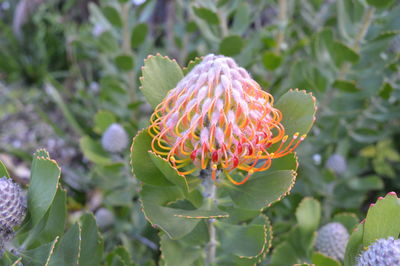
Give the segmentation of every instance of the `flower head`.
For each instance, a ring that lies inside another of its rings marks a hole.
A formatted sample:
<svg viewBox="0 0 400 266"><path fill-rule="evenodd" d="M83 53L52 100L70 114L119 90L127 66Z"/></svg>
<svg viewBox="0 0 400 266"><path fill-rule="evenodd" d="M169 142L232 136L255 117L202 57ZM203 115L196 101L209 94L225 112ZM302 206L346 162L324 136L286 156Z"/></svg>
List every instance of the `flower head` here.
<svg viewBox="0 0 400 266"><path fill-rule="evenodd" d="M129 140L128 135L125 130L121 125L117 123L112 123L103 134L101 141L103 148L107 151L114 153L122 152L128 145Z"/></svg>
<svg viewBox="0 0 400 266"><path fill-rule="evenodd" d="M0 231L12 231L12 228L21 224L26 214L26 200L22 191L19 185L15 183L10 179L3 176L0 180Z"/></svg>
<svg viewBox="0 0 400 266"><path fill-rule="evenodd" d="M274 99L270 94L262 90L257 82L252 79L245 69L238 66L232 58L212 55L207 56L170 91L166 97L156 108L151 118L151 125L148 133L153 137L152 146L153 151L160 155L165 156L182 175L188 175L199 169L211 169L214 181L218 171L223 171L231 182L238 185L245 183L253 173L266 170L271 166L272 159L284 156L292 152L305 137L294 134L289 142L284 128L281 123L282 115L280 111L273 107Z"/></svg>
<svg viewBox="0 0 400 266"><path fill-rule="evenodd" d="M340 223L334 222L333 223L329 223L325 225L318 230L316 241L316 246L317 250L326 255L339 260L343 260L347 243L349 238L348 230Z"/></svg>
<svg viewBox="0 0 400 266"><path fill-rule="evenodd" d="M368 247L368 249L361 253L362 254L358 257L356 266L387 266L400 265L400 240L390 237L386 239L380 239L375 242Z"/></svg>

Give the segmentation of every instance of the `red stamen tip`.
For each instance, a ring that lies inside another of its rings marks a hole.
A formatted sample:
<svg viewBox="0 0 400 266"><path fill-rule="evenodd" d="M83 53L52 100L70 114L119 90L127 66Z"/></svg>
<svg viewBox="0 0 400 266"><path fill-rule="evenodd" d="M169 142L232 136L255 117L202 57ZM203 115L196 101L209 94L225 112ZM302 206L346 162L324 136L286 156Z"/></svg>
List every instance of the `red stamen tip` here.
<svg viewBox="0 0 400 266"><path fill-rule="evenodd" d="M190 158L194 161L196 159L197 155L197 150L195 150L191 153Z"/></svg>
<svg viewBox="0 0 400 266"><path fill-rule="evenodd" d="M239 161L238 157L234 156L233 159L233 167L236 168L238 166L239 162Z"/></svg>
<svg viewBox="0 0 400 266"><path fill-rule="evenodd" d="M240 142L237 147L237 153L240 154L242 153L243 147L242 149L242 145Z"/></svg>
<svg viewBox="0 0 400 266"><path fill-rule="evenodd" d="M394 191L388 193L388 195L390 195L397 196L396 192L392 192Z"/></svg>
<svg viewBox="0 0 400 266"><path fill-rule="evenodd" d="M217 162L218 160L219 155L218 157L218 151L214 150L216 151L213 151L212 156L212 160L213 162Z"/></svg>

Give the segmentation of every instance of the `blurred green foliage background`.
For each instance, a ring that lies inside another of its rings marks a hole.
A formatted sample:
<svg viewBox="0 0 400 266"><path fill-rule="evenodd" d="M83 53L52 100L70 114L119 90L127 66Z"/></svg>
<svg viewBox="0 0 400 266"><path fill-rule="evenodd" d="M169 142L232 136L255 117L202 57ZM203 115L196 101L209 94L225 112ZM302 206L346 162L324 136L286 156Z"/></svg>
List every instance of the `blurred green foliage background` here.
<svg viewBox="0 0 400 266"><path fill-rule="evenodd" d="M132 255L132 259L139 265L153 264L159 256L157 233L149 225L141 213L137 195L137 183L130 171L128 146L122 153L112 154L101 147L101 137L111 123L122 124L131 139L140 129L146 127L152 110L139 92L141 68L147 55L159 53L174 59L183 67L198 57L213 53L231 56L265 88L277 98L291 88L304 89L314 94L318 103L317 120L312 132L298 150L300 169L296 184L290 196L266 210L274 225L275 245L282 241L296 221L294 215L297 205L304 196L311 196L321 201L322 223L329 222L335 213L351 211L362 217L371 200L388 192L400 190L400 140L400 63L400 5L398 1L384 0L254 0L250 1L230 0L54 0L1 0L0 5L0 157L20 183L28 184L31 153L38 147L46 148L63 169L62 181L68 190L69 221L73 222L86 210L108 215L113 225L106 224L101 228L105 238L106 251L122 244Z"/></svg>

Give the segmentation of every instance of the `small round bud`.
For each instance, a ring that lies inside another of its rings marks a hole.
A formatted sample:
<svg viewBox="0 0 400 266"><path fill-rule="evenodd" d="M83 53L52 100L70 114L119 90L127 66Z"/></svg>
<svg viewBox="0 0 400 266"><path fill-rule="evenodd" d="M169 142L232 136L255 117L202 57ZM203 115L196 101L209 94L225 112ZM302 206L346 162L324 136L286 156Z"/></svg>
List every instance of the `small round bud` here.
<svg viewBox="0 0 400 266"><path fill-rule="evenodd" d="M145 0L131 0L132 4L136 6L138 6L143 4L147 1Z"/></svg>
<svg viewBox="0 0 400 266"><path fill-rule="evenodd" d="M312 157L313 160L316 165L320 165L321 163L322 158L320 154L316 153L318 154L314 154Z"/></svg>
<svg viewBox="0 0 400 266"><path fill-rule="evenodd" d="M347 229L340 223L335 222L329 223L320 228L317 233L316 245L316 249L323 254L338 260L343 260L344 258L345 251L349 236Z"/></svg>
<svg viewBox="0 0 400 266"><path fill-rule="evenodd" d="M103 134L101 142L103 147L105 150L113 153L117 153L123 151L128 145L128 135L125 130L120 124L114 123L113 122Z"/></svg>
<svg viewBox="0 0 400 266"><path fill-rule="evenodd" d="M326 167L329 169L331 169L333 171L337 174L343 174L347 169L347 164L345 159L342 155L338 154L334 154L330 156L326 163Z"/></svg>
<svg viewBox="0 0 400 266"><path fill-rule="evenodd" d="M395 240L393 237L390 237L386 239L380 239L370 245L367 250L363 251L359 257L358 257L356 266L389 266L400 265L400 240L398 239Z"/></svg>
<svg viewBox="0 0 400 266"><path fill-rule="evenodd" d="M96 221L99 228L103 230L108 228L114 224L115 218L114 213L109 210L105 208L101 208L96 211L95 216Z"/></svg>
<svg viewBox="0 0 400 266"><path fill-rule="evenodd" d="M10 179L3 176L0 180L0 227L2 231L8 231L12 230L12 228L21 224L26 214L26 200L22 191L19 185L15 183Z"/></svg>

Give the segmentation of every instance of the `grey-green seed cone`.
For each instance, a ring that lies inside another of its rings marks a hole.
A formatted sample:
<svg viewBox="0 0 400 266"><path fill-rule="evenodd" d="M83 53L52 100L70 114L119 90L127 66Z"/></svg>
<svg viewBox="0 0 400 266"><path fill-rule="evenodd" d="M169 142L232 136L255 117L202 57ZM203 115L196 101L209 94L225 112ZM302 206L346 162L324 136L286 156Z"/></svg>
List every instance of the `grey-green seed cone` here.
<svg viewBox="0 0 400 266"><path fill-rule="evenodd" d="M321 227L317 233L316 245L316 249L323 254L338 260L343 260L347 243L349 238L348 230L340 223L335 222L333 223L329 223Z"/></svg>
<svg viewBox="0 0 400 266"><path fill-rule="evenodd" d="M390 237L386 239L380 239L375 242L368 247L368 249L361 253L362 254L358 257L356 266L400 266L400 240L398 239L395 240L393 237Z"/></svg>
<svg viewBox="0 0 400 266"><path fill-rule="evenodd" d="M0 232L8 232L12 231L12 228L21 224L26 214L26 207L25 198L19 185L15 183L10 179L3 176L0 180Z"/></svg>
<svg viewBox="0 0 400 266"><path fill-rule="evenodd" d="M114 153L122 152L123 150L127 148L129 140L128 134L127 134L125 130L120 124L114 123L113 122L103 134L101 142L104 149L109 152Z"/></svg>

